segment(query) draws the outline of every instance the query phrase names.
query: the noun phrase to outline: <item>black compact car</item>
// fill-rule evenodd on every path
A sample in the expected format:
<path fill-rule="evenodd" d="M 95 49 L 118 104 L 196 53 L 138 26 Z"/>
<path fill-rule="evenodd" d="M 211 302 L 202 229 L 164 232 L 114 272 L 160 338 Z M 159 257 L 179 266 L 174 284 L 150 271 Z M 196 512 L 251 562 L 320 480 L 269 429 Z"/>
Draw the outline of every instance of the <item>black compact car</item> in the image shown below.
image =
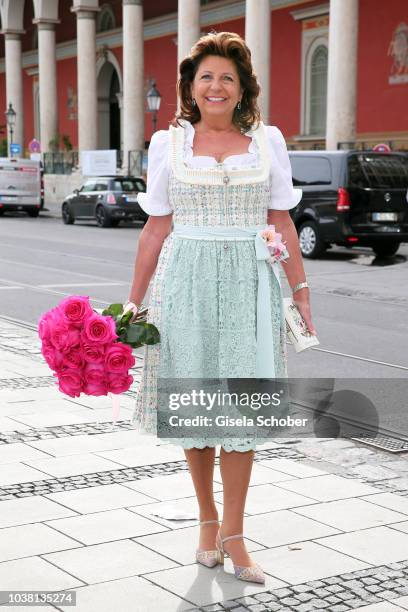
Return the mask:
<path fill-rule="evenodd" d="M 143 178 L 119 176 L 106 176 L 93 178 L 86 181 L 82 187 L 66 197 L 62 205 L 62 219 L 65 224 L 73 224 L 76 219 L 96 219 L 98 226 L 103 227 L 116 227 L 121 220 L 138 220 L 146 222 L 148 217 L 137 202 L 137 193 L 146 191 L 146 185 Z"/>
<path fill-rule="evenodd" d="M 369 151 L 290 151 L 289 155 L 292 168 L 294 186 L 302 188 L 303 192 L 302 201 L 290 212 L 298 232 L 301 252 L 306 258 L 317 258 L 332 244 L 350 247 L 355 246 L 367 246 L 372 248 L 377 255 L 388 256 L 396 253 L 401 242 L 408 242 L 408 155 L 404 153 L 384 153 Z"/>

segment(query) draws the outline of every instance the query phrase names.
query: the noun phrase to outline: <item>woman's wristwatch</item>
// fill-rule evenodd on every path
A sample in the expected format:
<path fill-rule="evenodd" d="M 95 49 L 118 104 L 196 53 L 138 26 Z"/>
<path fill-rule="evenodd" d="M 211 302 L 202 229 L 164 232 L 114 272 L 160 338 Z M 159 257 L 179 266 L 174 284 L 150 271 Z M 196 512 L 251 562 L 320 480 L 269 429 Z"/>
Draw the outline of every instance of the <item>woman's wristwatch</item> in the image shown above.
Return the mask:
<path fill-rule="evenodd" d="M 308 287 L 308 283 L 305 281 L 306 282 L 301 282 L 297 283 L 293 288 L 292 286 L 292 294 L 293 294 L 297 291 L 303 288 L 307 288 Z"/>

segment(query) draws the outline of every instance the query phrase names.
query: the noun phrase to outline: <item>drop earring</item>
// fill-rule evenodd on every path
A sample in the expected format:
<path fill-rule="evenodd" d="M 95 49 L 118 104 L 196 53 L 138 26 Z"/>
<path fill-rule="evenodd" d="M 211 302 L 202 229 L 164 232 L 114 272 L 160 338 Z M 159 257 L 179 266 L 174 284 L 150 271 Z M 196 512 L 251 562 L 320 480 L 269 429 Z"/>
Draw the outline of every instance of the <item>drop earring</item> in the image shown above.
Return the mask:
<path fill-rule="evenodd" d="M 195 98 L 192 98 L 192 106 L 195 107 L 196 106 L 196 102 Z"/>
<path fill-rule="evenodd" d="M 237 110 L 240 111 L 241 109 L 241 101 L 239 101 L 237 105 Z"/>

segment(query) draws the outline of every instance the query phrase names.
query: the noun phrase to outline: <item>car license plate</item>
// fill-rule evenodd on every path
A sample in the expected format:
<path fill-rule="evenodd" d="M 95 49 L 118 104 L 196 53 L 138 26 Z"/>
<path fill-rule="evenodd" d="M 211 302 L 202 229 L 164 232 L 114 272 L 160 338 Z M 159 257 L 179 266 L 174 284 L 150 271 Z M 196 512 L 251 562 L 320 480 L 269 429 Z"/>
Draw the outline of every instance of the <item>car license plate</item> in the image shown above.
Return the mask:
<path fill-rule="evenodd" d="M 3 201 L 4 202 L 15 202 L 17 200 L 17 196 L 4 196 L 1 198 Z"/>
<path fill-rule="evenodd" d="M 137 202 L 137 196 L 128 196 L 127 199 L 128 202 Z"/>
<path fill-rule="evenodd" d="M 396 212 L 376 212 L 372 213 L 372 220 L 375 221 L 396 221 L 398 220 L 398 216 Z"/>

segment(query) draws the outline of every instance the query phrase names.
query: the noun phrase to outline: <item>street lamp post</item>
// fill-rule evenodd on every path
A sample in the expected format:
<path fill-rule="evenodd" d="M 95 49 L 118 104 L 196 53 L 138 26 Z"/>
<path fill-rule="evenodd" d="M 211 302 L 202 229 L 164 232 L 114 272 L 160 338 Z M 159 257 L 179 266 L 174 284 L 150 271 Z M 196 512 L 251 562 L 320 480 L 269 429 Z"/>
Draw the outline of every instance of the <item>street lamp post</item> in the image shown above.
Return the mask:
<path fill-rule="evenodd" d="M 152 80 L 150 88 L 147 93 L 146 97 L 147 101 L 148 111 L 152 113 L 153 133 L 156 131 L 157 121 L 157 113 L 160 107 L 161 100 L 161 96 L 158 90 L 157 90 L 155 81 Z"/>
<path fill-rule="evenodd" d="M 9 156 L 11 156 L 11 146 L 13 143 L 13 128 L 15 124 L 16 118 L 16 113 L 13 108 L 11 103 L 9 103 L 9 107 L 8 108 L 5 112 L 7 125 L 9 129 L 10 134 L 9 145 Z"/>

